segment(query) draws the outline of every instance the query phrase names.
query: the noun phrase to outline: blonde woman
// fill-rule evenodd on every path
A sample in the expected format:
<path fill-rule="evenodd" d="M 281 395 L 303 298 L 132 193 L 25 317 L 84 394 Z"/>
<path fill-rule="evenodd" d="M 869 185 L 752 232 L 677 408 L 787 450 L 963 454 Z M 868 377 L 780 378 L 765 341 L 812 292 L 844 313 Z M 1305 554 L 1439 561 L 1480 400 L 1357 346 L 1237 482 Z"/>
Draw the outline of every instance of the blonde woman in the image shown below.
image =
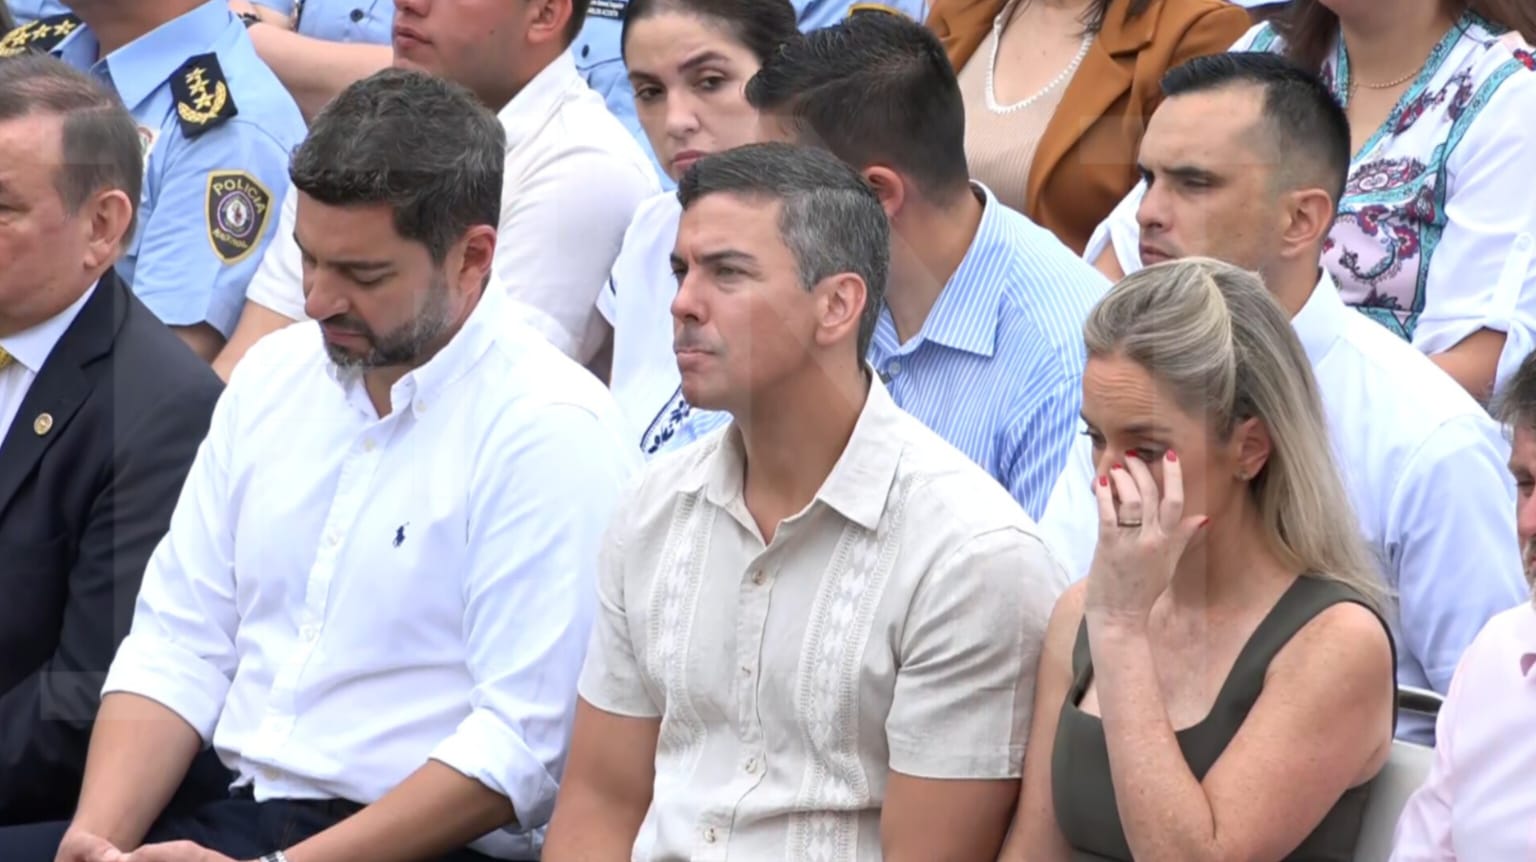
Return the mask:
<path fill-rule="evenodd" d="M 1356 842 L 1367 785 L 1388 758 L 1394 726 L 1394 645 L 1378 611 L 1384 596 L 1333 463 L 1312 372 L 1287 318 L 1257 276 L 1215 261 L 1191 259 L 1148 268 L 1115 286 L 1084 327 L 1088 353 L 1082 405 L 1096 453 L 1100 536 L 1090 575 L 1058 601 L 1046 635 L 1017 818 L 1004 860 L 1349 860 Z"/>

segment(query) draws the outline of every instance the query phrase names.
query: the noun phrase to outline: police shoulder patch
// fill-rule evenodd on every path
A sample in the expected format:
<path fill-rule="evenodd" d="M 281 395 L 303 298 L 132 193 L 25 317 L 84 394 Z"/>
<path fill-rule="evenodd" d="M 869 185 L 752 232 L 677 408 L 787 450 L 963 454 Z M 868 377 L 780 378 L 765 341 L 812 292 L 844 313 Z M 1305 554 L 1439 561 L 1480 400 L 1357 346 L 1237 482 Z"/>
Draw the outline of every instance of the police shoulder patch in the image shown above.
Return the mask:
<path fill-rule="evenodd" d="M 236 116 L 238 112 L 216 54 L 208 53 L 192 57 L 173 73 L 169 81 L 175 100 L 180 127 L 187 138 L 192 139 Z"/>
<path fill-rule="evenodd" d="M 27 52 L 49 52 L 82 25 L 80 19 L 68 13 L 43 18 L 13 29 L 0 37 L 0 58 L 17 56 Z"/>
<path fill-rule="evenodd" d="M 273 200 L 269 191 L 252 175 L 244 170 L 214 171 L 209 175 L 207 198 L 207 225 L 210 242 L 215 253 L 224 264 L 235 264 L 250 256 L 257 246 L 269 219 Z"/>

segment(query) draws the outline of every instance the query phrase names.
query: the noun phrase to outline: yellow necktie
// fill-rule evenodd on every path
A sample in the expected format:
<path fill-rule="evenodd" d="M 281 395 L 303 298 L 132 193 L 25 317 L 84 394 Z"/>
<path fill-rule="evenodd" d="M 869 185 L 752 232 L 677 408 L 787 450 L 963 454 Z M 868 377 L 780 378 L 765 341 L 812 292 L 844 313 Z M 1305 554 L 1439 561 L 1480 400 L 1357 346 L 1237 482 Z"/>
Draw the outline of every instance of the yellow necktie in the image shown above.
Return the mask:
<path fill-rule="evenodd" d="M 15 359 L 2 347 L 0 347 L 0 370 L 3 370 L 11 364 Z"/>

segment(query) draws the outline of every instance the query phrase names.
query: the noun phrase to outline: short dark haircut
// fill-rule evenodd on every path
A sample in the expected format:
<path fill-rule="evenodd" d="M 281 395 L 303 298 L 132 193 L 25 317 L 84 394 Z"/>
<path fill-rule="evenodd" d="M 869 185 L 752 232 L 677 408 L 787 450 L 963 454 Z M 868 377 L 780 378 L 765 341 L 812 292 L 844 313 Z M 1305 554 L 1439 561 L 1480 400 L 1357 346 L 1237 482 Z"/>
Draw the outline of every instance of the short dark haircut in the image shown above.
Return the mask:
<path fill-rule="evenodd" d="M 496 118 L 462 86 L 418 72 L 390 68 L 350 85 L 321 111 L 291 161 L 290 176 L 297 190 L 331 206 L 386 204 L 392 206 L 396 231 L 404 238 L 425 244 L 435 263 L 442 263 L 450 247 L 473 225 L 499 225 L 506 148 L 505 133 Z"/>
<path fill-rule="evenodd" d="M 1163 92 L 1169 98 L 1241 85 L 1257 86 L 1263 93 L 1264 138 L 1272 142 L 1281 168 L 1277 180 L 1286 183 L 1316 182 L 1323 185 L 1336 205 L 1342 200 L 1350 168 L 1351 134 L 1347 116 L 1321 79 L 1283 56 L 1262 52 L 1229 52 L 1195 58 L 1167 72 L 1162 81 Z"/>
<path fill-rule="evenodd" d="M 1536 352 L 1532 352 L 1524 358 L 1515 372 L 1503 385 L 1492 404 L 1492 413 L 1498 421 L 1512 428 L 1524 428 L 1536 431 Z"/>
<path fill-rule="evenodd" d="M 795 259 L 798 281 L 808 290 L 830 276 L 851 272 L 861 277 L 867 287 L 866 303 L 862 313 L 857 341 L 858 357 L 866 357 L 883 302 L 889 266 L 889 225 L 880 202 L 857 171 L 822 150 L 779 143 L 745 145 L 697 161 L 680 180 L 676 194 L 684 210 L 708 195 L 723 194 L 778 201 L 782 207 L 778 223 L 780 237 Z"/>
<path fill-rule="evenodd" d="M 35 113 L 62 117 L 62 161 L 53 182 L 68 212 L 75 213 L 93 194 L 109 189 L 121 190 L 130 201 L 131 215 L 121 243 L 126 249 L 133 239 L 143 180 L 144 154 L 136 123 L 116 95 L 106 90 L 92 77 L 47 54 L 32 53 L 0 61 L 0 121 L 16 120 Z"/>
<path fill-rule="evenodd" d="M 912 178 L 921 192 L 933 200 L 946 201 L 968 192 L 969 176 L 964 146 L 965 124 L 964 104 L 955 73 L 939 40 L 922 25 L 895 14 L 857 14 L 836 25 L 806 33 L 788 42 L 749 82 L 745 92 L 752 107 L 786 121 L 801 142 L 823 146 L 858 169 L 881 162 Z"/>
<path fill-rule="evenodd" d="M 590 0 L 571 0 L 571 12 L 564 35 L 567 46 L 575 41 L 584 26 L 590 6 Z"/>
<path fill-rule="evenodd" d="M 624 11 L 621 34 L 621 54 L 627 50 L 627 42 L 633 23 L 664 12 L 677 12 L 713 20 L 723 26 L 733 39 L 752 52 L 760 64 L 765 62 L 784 44 L 799 33 L 795 9 L 788 0 L 630 0 Z"/>

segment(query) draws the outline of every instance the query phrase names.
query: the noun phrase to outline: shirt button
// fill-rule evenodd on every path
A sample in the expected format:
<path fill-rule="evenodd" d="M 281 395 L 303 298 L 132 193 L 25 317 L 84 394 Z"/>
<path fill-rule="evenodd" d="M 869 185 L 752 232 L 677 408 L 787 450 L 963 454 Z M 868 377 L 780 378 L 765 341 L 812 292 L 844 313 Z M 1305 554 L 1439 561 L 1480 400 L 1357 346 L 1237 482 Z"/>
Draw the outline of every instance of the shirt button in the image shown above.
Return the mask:
<path fill-rule="evenodd" d="M 359 22 L 363 20 L 366 14 L 360 9 L 353 9 L 350 13 L 350 19 L 354 22 Z"/>
<path fill-rule="evenodd" d="M 758 760 L 754 757 L 748 759 L 743 766 L 745 772 L 750 775 L 754 775 L 758 772 L 759 766 Z"/>
<path fill-rule="evenodd" d="M 365 439 L 363 442 L 363 448 L 365 452 L 372 452 L 375 448 L 375 442 L 371 439 Z"/>
<path fill-rule="evenodd" d="M 301 634 L 304 642 L 311 643 L 318 639 L 319 632 L 317 627 L 313 625 L 306 625 L 301 630 Z"/>
<path fill-rule="evenodd" d="M 754 585 L 762 586 L 767 578 L 761 570 L 757 570 L 752 575 L 751 579 Z"/>
<path fill-rule="evenodd" d="M 752 674 L 752 669 L 747 666 L 743 666 L 739 669 L 743 677 L 750 677 Z"/>
<path fill-rule="evenodd" d="M 898 360 L 893 360 L 886 366 L 886 373 L 888 377 L 893 377 L 899 374 L 901 370 L 901 364 Z"/>
<path fill-rule="evenodd" d="M 422 401 L 418 400 L 413 403 L 413 411 L 417 416 L 421 416 L 426 412 L 427 408 L 426 404 Z"/>
<path fill-rule="evenodd" d="M 331 547 L 337 546 L 340 542 L 340 535 L 333 531 L 326 535 L 326 543 Z"/>
<path fill-rule="evenodd" d="M 703 840 L 707 843 L 712 844 L 717 841 L 717 835 L 716 830 L 712 827 L 707 827 L 703 832 Z"/>

